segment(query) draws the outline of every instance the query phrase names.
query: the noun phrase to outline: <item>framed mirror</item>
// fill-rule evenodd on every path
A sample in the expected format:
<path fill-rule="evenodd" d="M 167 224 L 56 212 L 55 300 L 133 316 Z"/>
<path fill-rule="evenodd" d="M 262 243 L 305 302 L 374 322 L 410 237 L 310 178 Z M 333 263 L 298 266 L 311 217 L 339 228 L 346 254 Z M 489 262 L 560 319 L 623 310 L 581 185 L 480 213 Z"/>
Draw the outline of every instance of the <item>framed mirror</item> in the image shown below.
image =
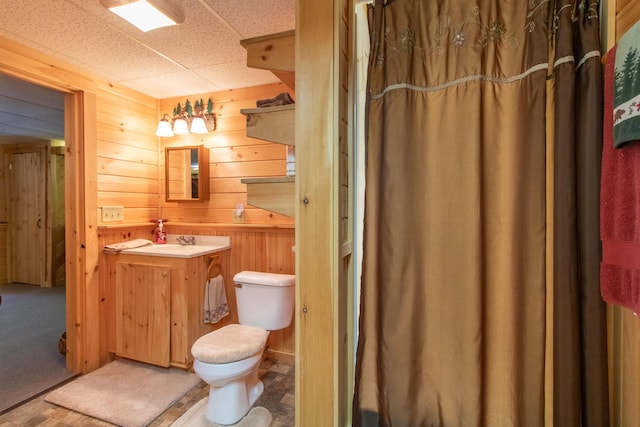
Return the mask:
<path fill-rule="evenodd" d="M 201 201 L 209 199 L 209 161 L 208 150 L 202 145 L 197 146 L 171 147 L 165 149 L 165 171 L 166 201 Z"/>

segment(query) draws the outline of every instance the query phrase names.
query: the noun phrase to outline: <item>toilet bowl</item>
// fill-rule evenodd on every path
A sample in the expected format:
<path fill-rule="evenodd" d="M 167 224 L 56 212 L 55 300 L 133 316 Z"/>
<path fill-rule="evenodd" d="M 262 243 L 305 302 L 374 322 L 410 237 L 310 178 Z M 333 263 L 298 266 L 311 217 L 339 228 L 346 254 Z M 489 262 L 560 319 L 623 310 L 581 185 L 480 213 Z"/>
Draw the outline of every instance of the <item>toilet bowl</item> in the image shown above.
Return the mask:
<path fill-rule="evenodd" d="M 264 390 L 264 386 L 258 375 L 258 369 L 270 330 L 284 329 L 290 324 L 293 313 L 295 276 L 291 275 L 247 271 L 236 274 L 234 282 L 240 324 L 230 324 L 199 338 L 193 345 L 191 351 L 194 358 L 194 370 L 199 377 L 210 385 L 209 398 L 205 417 L 211 422 L 224 425 L 235 424 L 245 416 Z"/>

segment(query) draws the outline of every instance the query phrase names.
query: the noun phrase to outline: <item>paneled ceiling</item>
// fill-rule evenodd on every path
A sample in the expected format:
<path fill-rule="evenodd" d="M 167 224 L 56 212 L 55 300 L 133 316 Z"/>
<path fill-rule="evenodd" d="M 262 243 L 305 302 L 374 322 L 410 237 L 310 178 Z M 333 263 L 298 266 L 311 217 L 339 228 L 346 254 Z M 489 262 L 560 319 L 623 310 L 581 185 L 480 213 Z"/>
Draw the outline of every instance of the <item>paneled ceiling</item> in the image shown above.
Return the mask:
<path fill-rule="evenodd" d="M 64 140 L 64 99 L 61 93 L 16 79 L 6 76 L 0 75 L 0 143 L 12 143 L 30 141 L 34 139 L 55 140 Z"/>
<path fill-rule="evenodd" d="M 272 83 L 278 81 L 269 71 L 251 69 L 246 66 L 246 50 L 240 45 L 240 40 L 295 29 L 295 0 L 170 0 L 185 14 L 184 24 L 157 29 L 144 33 L 105 9 L 97 0 L 40 0 L 18 1 L 0 0 L 0 36 L 55 57 L 98 76 L 157 98 L 176 97 Z M 0 142 L 6 141 L 8 135 L 49 139 L 62 139 L 61 124 L 56 119 L 62 112 L 62 96 L 47 89 L 0 78 Z M 56 123 L 55 127 L 46 126 L 51 119 Z"/>

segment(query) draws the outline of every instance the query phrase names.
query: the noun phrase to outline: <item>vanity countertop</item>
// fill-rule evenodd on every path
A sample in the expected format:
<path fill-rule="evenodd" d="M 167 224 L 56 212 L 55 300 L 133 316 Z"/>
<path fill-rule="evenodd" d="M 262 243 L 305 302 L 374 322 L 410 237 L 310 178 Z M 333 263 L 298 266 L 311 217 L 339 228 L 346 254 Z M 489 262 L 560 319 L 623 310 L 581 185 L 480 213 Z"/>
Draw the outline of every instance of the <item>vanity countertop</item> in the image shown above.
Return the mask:
<path fill-rule="evenodd" d="M 169 234 L 167 237 L 167 244 L 156 244 L 123 250 L 119 254 L 181 258 L 192 258 L 230 249 L 231 247 L 230 237 L 226 236 L 195 236 L 196 244 L 192 245 L 181 245 L 173 242 L 177 242 L 178 235 L 173 235 Z"/>

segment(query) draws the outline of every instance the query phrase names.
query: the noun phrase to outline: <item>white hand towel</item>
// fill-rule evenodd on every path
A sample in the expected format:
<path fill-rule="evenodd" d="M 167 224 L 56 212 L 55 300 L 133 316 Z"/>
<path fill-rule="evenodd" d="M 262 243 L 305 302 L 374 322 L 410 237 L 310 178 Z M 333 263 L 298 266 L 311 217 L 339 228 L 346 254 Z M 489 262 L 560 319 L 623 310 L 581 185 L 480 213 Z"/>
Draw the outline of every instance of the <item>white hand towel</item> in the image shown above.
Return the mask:
<path fill-rule="evenodd" d="M 205 285 L 204 308 L 204 323 L 215 323 L 217 322 L 229 314 L 223 276 L 220 274 L 215 277 L 209 279 Z"/>
<path fill-rule="evenodd" d="M 111 244 L 103 246 L 103 252 L 109 254 L 116 254 L 123 250 L 146 246 L 154 244 L 150 240 L 144 239 L 133 239 L 133 240 L 116 243 Z"/>

